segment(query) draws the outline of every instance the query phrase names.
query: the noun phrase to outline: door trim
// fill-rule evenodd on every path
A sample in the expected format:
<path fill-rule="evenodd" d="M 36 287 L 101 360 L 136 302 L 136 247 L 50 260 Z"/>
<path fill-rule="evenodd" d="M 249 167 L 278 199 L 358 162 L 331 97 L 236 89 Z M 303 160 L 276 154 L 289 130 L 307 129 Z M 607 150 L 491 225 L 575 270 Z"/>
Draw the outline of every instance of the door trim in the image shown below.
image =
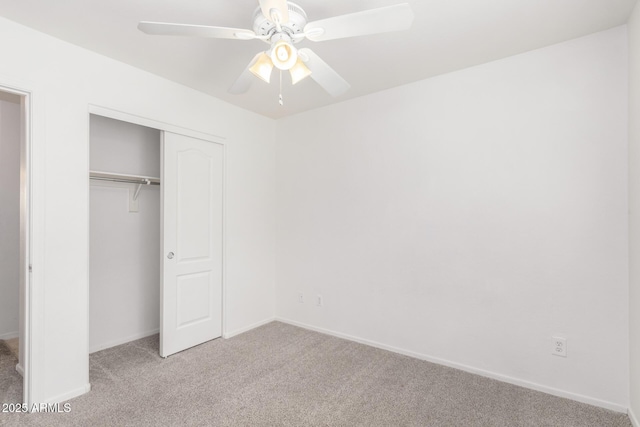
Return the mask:
<path fill-rule="evenodd" d="M 93 104 L 89 104 L 89 114 L 92 114 L 114 119 L 139 125 L 159 130 L 183 135 L 215 143 L 225 145 L 226 138 L 216 135 L 206 133 L 160 121 L 155 120 L 109 108 L 98 106 Z"/>

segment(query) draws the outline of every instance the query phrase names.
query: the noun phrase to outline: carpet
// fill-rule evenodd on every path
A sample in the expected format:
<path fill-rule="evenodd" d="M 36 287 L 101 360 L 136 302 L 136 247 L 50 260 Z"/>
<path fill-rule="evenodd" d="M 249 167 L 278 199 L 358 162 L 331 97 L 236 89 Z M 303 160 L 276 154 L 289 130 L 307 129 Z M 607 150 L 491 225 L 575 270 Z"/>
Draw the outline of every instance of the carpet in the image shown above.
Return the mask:
<path fill-rule="evenodd" d="M 0 339 L 0 403 L 22 403 L 22 376 L 16 371 L 15 367 L 18 362 L 17 353 L 13 344 L 18 340 L 13 340 L 9 343 Z M 0 425 L 2 425 L 3 419 L 7 415 L 0 413 Z"/>
<path fill-rule="evenodd" d="M 631 427 L 627 415 L 538 392 L 465 372 L 277 322 L 273 322 L 228 340 L 217 339 L 162 360 L 158 355 L 158 335 L 95 353 L 90 356 L 91 392 L 70 401 L 71 413 L 0 414 L 0 424 L 27 426 L 369 426 L 556 426 Z"/>

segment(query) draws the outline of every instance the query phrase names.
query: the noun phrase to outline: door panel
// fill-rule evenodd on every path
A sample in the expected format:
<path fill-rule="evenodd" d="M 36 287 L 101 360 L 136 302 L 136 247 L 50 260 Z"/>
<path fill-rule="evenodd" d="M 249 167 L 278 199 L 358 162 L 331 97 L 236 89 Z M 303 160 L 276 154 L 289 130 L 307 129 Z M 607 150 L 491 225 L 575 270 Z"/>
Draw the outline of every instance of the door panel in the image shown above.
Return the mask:
<path fill-rule="evenodd" d="M 203 195 L 212 194 L 212 157 L 200 150 L 178 151 L 176 160 L 177 168 L 177 192 L 178 196 L 177 213 L 177 229 L 180 231 L 177 236 L 177 255 L 180 262 L 186 261 L 207 260 L 211 258 L 211 224 L 209 220 L 212 216 L 212 211 L 215 209 L 212 198 Z"/>
<path fill-rule="evenodd" d="M 163 210 L 163 280 L 161 296 L 162 309 L 160 339 L 160 354 L 164 357 L 221 336 L 222 300 L 222 212 L 223 190 L 223 146 L 213 143 L 164 131 L 163 140 L 163 174 L 162 178 Z"/>
<path fill-rule="evenodd" d="M 177 306 L 176 311 L 177 320 L 176 325 L 178 329 L 184 328 L 199 322 L 205 322 L 210 320 L 213 314 L 209 302 L 212 299 L 210 294 L 212 278 L 209 272 L 178 276 L 177 280 L 176 289 Z"/>

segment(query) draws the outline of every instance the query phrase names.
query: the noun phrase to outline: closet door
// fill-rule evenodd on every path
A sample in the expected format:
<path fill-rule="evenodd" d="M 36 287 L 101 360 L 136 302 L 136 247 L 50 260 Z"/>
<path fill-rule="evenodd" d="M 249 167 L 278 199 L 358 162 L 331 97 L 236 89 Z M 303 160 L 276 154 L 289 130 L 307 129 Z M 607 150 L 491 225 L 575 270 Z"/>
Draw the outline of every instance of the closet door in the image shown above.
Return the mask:
<path fill-rule="evenodd" d="M 161 299 L 160 355 L 164 357 L 221 336 L 222 300 L 222 251 L 223 149 L 222 145 L 164 131 L 163 142 L 163 171 L 162 178 L 163 250 Z"/>

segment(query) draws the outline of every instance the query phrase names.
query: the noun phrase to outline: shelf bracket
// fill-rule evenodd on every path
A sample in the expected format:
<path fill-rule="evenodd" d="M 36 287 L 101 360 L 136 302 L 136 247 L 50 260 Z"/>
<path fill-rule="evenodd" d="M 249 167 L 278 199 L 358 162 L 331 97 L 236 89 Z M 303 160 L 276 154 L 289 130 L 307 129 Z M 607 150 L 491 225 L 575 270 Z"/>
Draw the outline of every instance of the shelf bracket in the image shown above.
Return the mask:
<path fill-rule="evenodd" d="M 141 184 L 138 184 L 136 189 L 134 186 L 130 186 L 129 191 L 129 212 L 131 213 L 135 213 L 139 212 L 139 201 L 137 197 L 138 190 L 141 186 Z"/>
<path fill-rule="evenodd" d="M 143 182 L 139 183 L 133 188 L 129 188 L 129 212 L 139 212 L 139 203 L 138 199 L 140 191 L 143 185 L 151 185 L 151 181 L 144 177 Z"/>

